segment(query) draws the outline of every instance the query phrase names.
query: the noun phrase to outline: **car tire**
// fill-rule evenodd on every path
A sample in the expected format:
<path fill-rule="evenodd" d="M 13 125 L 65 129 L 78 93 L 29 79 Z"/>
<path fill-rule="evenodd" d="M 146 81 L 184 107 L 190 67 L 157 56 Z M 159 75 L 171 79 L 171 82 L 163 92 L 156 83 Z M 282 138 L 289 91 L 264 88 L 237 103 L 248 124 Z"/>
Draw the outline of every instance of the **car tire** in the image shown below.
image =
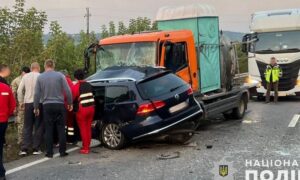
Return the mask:
<path fill-rule="evenodd" d="M 101 142 L 105 147 L 109 149 L 116 150 L 122 149 L 125 145 L 126 143 L 124 134 L 119 130 L 119 125 L 115 123 L 107 123 L 103 125 L 101 132 Z"/>
<path fill-rule="evenodd" d="M 247 100 L 245 98 L 241 98 L 239 102 L 239 103 L 238 107 L 237 107 L 232 110 L 231 117 L 234 119 L 242 119 L 244 116 L 247 106 Z"/>

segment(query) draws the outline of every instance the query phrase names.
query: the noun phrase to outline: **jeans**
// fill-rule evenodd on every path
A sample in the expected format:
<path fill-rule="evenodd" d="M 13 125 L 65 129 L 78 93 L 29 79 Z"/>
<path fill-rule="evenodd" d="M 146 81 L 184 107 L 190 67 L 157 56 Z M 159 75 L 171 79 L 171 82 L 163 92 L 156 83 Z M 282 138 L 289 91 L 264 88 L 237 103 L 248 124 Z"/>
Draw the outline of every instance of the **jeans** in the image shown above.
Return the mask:
<path fill-rule="evenodd" d="M 278 100 L 278 80 L 277 82 L 269 83 L 267 83 L 267 89 L 266 98 L 266 102 L 270 102 L 270 92 L 272 87 L 273 87 L 274 93 L 274 102 L 277 102 Z"/>
<path fill-rule="evenodd" d="M 42 105 L 40 105 L 40 116 L 36 117 L 34 113 L 34 108 L 33 103 L 26 103 L 25 106 L 25 110 L 24 115 L 25 113 L 24 119 L 23 136 L 23 140 L 21 148 L 23 151 L 27 151 L 32 144 L 34 150 L 39 150 L 44 136 L 44 124 L 42 116 Z"/>
<path fill-rule="evenodd" d="M 8 124 L 6 123 L 0 123 L 0 177 L 4 177 L 5 176 L 5 172 L 6 172 L 4 167 L 3 164 L 3 148 L 5 136 L 5 134 L 7 127 Z"/>
<path fill-rule="evenodd" d="M 50 103 L 52 104 L 44 104 L 43 107 L 43 114 L 45 125 L 45 129 L 46 147 L 46 151 L 47 155 L 53 155 L 53 136 L 54 128 L 56 128 L 58 134 L 59 144 L 59 150 L 60 154 L 64 154 L 66 150 L 66 141 L 65 126 L 65 122 L 66 110 L 64 106 L 64 104 L 54 103 Z"/>

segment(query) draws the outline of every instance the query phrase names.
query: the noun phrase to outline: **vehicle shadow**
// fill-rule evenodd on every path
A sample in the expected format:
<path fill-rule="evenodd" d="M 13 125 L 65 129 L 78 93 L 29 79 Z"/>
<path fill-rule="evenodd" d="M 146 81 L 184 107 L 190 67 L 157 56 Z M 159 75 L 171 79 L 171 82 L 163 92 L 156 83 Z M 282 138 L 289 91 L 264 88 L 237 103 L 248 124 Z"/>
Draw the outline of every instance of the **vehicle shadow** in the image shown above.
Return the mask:
<path fill-rule="evenodd" d="M 278 102 L 296 102 L 300 101 L 300 96 L 286 96 L 282 97 L 278 97 Z M 265 101 L 265 97 L 259 99 L 256 97 L 252 97 L 254 98 L 251 98 L 250 102 L 263 102 Z M 271 103 L 273 100 L 274 102 L 274 98 L 272 95 L 270 98 Z"/>

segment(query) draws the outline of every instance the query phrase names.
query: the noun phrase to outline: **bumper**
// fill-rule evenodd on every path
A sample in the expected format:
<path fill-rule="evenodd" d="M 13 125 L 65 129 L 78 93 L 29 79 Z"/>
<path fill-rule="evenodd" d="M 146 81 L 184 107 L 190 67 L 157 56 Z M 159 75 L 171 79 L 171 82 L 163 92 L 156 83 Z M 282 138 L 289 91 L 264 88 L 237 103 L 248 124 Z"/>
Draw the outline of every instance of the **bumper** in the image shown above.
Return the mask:
<path fill-rule="evenodd" d="M 287 96 L 300 96 L 300 86 L 295 86 L 294 88 L 288 91 L 280 91 L 278 92 L 278 96 L 282 97 Z M 262 86 L 258 88 L 257 89 L 257 93 L 259 94 L 263 94 L 264 96 L 266 95 L 266 91 L 268 91 Z M 271 91 L 271 96 L 274 96 L 274 91 Z"/>
<path fill-rule="evenodd" d="M 138 124 L 135 128 L 140 128 L 144 129 L 134 136 L 133 136 L 129 139 L 135 140 L 143 138 L 149 136 L 159 134 L 166 131 L 187 121 L 196 116 L 202 115 L 202 110 L 199 106 L 195 106 L 194 108 L 187 110 L 172 117 L 167 119 L 162 119 L 158 116 L 154 116 L 150 117 L 143 121 Z"/>

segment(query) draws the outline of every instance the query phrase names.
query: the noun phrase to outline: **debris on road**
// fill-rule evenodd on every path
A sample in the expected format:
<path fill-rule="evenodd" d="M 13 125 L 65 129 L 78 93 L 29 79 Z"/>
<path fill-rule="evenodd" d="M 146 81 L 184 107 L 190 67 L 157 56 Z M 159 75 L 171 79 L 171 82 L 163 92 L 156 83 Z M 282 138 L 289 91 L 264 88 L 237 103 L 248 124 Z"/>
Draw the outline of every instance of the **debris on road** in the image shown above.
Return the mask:
<path fill-rule="evenodd" d="M 83 164 L 79 161 L 72 162 L 74 161 L 72 161 L 68 161 L 68 164 L 71 165 L 80 165 Z"/>
<path fill-rule="evenodd" d="M 197 147 L 197 143 L 195 142 L 190 142 L 183 145 L 186 147 Z"/>
<path fill-rule="evenodd" d="M 207 150 L 208 149 L 212 149 L 213 145 L 206 145 Z"/>
<path fill-rule="evenodd" d="M 178 152 L 174 152 L 169 154 L 160 154 L 157 158 L 158 160 L 162 160 L 173 159 L 181 157 L 180 156 L 180 152 L 176 151 Z"/>

